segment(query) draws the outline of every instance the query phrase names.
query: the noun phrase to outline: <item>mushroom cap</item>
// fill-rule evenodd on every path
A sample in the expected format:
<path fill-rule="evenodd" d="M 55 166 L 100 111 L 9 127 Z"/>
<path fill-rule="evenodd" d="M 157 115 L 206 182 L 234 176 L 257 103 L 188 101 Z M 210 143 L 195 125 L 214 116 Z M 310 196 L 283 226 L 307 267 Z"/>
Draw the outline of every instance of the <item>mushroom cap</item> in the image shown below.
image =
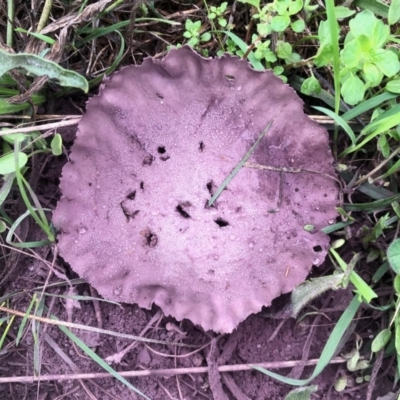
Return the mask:
<path fill-rule="evenodd" d="M 303 113 L 302 102 L 293 90 L 270 71 L 258 72 L 251 69 L 246 61 L 227 55 L 213 59 L 204 59 L 187 47 L 171 51 L 163 60 L 145 59 L 142 65 L 125 67 L 104 82 L 98 95 L 89 100 L 86 113 L 81 120 L 69 161 L 64 168 L 61 183 L 62 197 L 54 213 L 54 224 L 59 231 L 58 240 L 60 254 L 80 276 L 92 284 L 105 299 L 137 304 L 148 309 L 155 303 L 167 314 L 179 320 L 186 318 L 208 330 L 230 332 L 249 315 L 270 304 L 273 299 L 304 281 L 312 266 L 321 264 L 327 253 L 329 239 L 320 229 L 336 218 L 337 191 L 327 132 Z M 249 163 L 266 166 L 270 169 L 242 167 L 211 207 L 206 202 L 249 150 L 274 116 L 275 120 L 251 157 Z M 310 225 L 315 226 L 312 232 L 303 228 Z"/>

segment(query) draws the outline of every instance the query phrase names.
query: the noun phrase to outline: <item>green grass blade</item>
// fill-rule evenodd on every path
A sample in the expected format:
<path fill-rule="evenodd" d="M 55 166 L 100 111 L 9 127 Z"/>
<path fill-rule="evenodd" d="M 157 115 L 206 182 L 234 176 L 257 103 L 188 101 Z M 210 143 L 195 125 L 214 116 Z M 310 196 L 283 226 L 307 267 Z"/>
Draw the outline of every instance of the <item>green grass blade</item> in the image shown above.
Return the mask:
<path fill-rule="evenodd" d="M 386 92 L 379 95 L 373 97 L 359 104 L 355 107 L 345 113 L 341 116 L 346 122 L 372 109 L 374 109 L 384 102 L 392 99 L 398 96 L 397 94 L 393 94 L 388 92 Z"/>
<path fill-rule="evenodd" d="M 400 194 L 396 194 L 396 195 L 388 197 L 384 199 L 368 203 L 356 203 L 350 204 L 348 203 L 343 205 L 344 210 L 347 211 L 374 211 L 383 209 L 390 206 L 393 201 L 400 201 Z"/>
<path fill-rule="evenodd" d="M 151 400 L 151 399 L 138 390 L 102 359 L 82 341 L 76 336 L 67 328 L 58 324 L 59 329 L 67 336 L 78 346 L 94 361 L 102 368 L 109 373 L 123 384 L 133 391 L 147 400 Z M 51 316 L 51 319 L 57 320 L 56 316 Z"/>
<path fill-rule="evenodd" d="M 220 31 L 223 33 L 232 39 L 232 40 L 240 49 L 243 53 L 246 53 L 249 47 L 243 40 L 233 33 L 228 31 Z M 247 57 L 249 61 L 254 69 L 259 71 L 263 71 L 266 69 L 265 68 L 261 62 L 257 59 L 252 51 L 250 51 Z M 213 31 L 216 32 L 220 32 L 218 31 Z"/>
<path fill-rule="evenodd" d="M 223 182 L 218 188 L 214 194 L 208 202 L 208 206 L 212 206 L 212 205 L 217 199 L 229 183 L 236 175 L 250 157 L 258 146 L 260 142 L 264 137 L 272 125 L 275 119 L 280 113 L 286 105 L 282 109 L 278 111 L 274 117 L 270 120 L 265 128 L 261 133 L 256 141 L 250 149 L 242 159 Z"/>
<path fill-rule="evenodd" d="M 300 386 L 307 385 L 321 373 L 329 363 L 336 351 L 347 329 L 350 325 L 361 303 L 355 296 L 338 321 L 323 349 L 319 360 L 310 378 L 302 380 L 289 378 L 283 376 L 255 365 L 251 367 L 283 383 L 295 386 Z"/>
<path fill-rule="evenodd" d="M 14 29 L 15 32 L 26 33 L 24 34 L 30 35 L 49 44 L 50 45 L 52 45 L 57 42 L 56 41 L 48 36 L 38 33 L 28 31 L 22 28 L 18 28 Z"/>
<path fill-rule="evenodd" d="M 24 329 L 32 308 L 36 301 L 36 293 L 34 293 L 33 297 L 29 305 L 25 315 L 22 320 L 22 321 L 18 330 L 17 336 L 15 342 L 17 347 L 24 331 Z"/>
<path fill-rule="evenodd" d="M 9 329 L 10 329 L 15 318 L 14 314 L 9 320 L 0 339 L 0 350 L 2 349 L 4 341 L 7 336 Z M 9 319 L 8 318 L 7 316 L 5 320 Z"/>
<path fill-rule="evenodd" d="M 0 115 L 14 113 L 25 110 L 30 109 L 32 105 L 39 105 L 47 101 L 46 96 L 44 96 L 39 94 L 35 94 L 30 97 L 30 102 L 25 102 L 18 104 L 12 104 L 5 98 L 0 98 Z M 15 90 L 12 90 L 13 93 L 9 95 L 16 95 L 20 93 Z M 3 91 L 5 90 L 3 87 Z"/>
<path fill-rule="evenodd" d="M 378 297 L 377 295 L 367 284 L 356 272 L 352 271 L 350 274 L 350 280 L 356 288 L 358 292 L 365 300 L 368 304 L 374 298 Z M 348 264 L 342 259 L 335 249 L 331 248 L 329 250 L 345 273 L 348 268 Z"/>
<path fill-rule="evenodd" d="M 30 210 L 27 210 L 27 211 L 18 217 L 16 221 L 12 224 L 8 232 L 6 237 L 6 241 L 9 245 L 20 248 L 32 248 L 41 247 L 47 245 L 51 243 L 51 241 L 47 240 L 38 241 L 30 242 L 22 242 L 24 243 L 17 242 L 13 242 L 12 239 L 13 236 L 15 231 L 22 221 L 27 217 L 31 215 L 32 215 Z M 32 208 L 32 209 L 35 213 L 35 209 Z M 51 211 L 50 209 L 46 209 L 46 210 Z"/>
<path fill-rule="evenodd" d="M 343 128 L 343 130 L 347 133 L 351 140 L 353 146 L 355 145 L 357 140 L 355 135 L 352 129 L 344 119 L 336 113 L 335 113 L 330 110 L 323 107 L 317 106 L 313 106 L 315 109 L 331 117 L 337 124 Z"/>
<path fill-rule="evenodd" d="M 339 39 L 338 26 L 336 17 L 335 12 L 335 5 L 334 0 L 326 0 L 326 9 L 331 41 L 333 56 L 333 74 L 334 78 L 335 100 L 335 113 L 338 114 L 340 106 L 340 69 L 339 46 Z"/>
<path fill-rule="evenodd" d="M 117 30 L 116 32 L 120 37 L 120 43 L 121 43 L 119 51 L 116 58 L 115 59 L 111 66 L 102 74 L 90 81 L 89 82 L 89 87 L 92 88 L 96 86 L 100 83 L 102 82 L 104 76 L 108 76 L 109 75 L 116 69 L 121 61 L 122 58 L 125 50 L 125 40 L 122 34 Z"/>

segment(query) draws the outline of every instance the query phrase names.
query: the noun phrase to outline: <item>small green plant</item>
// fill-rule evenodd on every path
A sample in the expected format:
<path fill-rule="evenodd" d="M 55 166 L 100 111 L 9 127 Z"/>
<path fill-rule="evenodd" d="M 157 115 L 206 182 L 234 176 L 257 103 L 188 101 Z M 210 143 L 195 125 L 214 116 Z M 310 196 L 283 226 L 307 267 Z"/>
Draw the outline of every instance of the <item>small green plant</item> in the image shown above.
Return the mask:
<path fill-rule="evenodd" d="M 366 90 L 380 85 L 384 77 L 392 78 L 400 71 L 400 65 L 397 52 L 392 48 L 384 48 L 390 40 L 390 31 L 389 26 L 379 19 L 369 10 L 364 10 L 349 21 L 349 26 L 350 30 L 345 39 L 343 48 L 340 53 L 340 73 L 341 93 L 345 102 L 351 105 L 355 105 L 364 99 Z M 332 46 L 328 24 L 326 21 L 321 21 L 319 28 L 318 35 L 320 43 L 320 47 L 314 61 L 315 65 L 319 67 L 325 66 L 331 63 L 332 59 Z"/>
<path fill-rule="evenodd" d="M 223 2 L 219 7 L 213 6 L 212 5 L 209 9 L 208 18 L 211 20 L 217 20 L 219 26 L 223 28 L 227 27 L 228 21 L 224 18 L 224 14 L 227 8 L 228 3 L 227 2 Z"/>
<path fill-rule="evenodd" d="M 201 42 L 208 42 L 211 38 L 211 34 L 208 32 L 201 34 L 202 25 L 201 27 L 201 21 L 199 21 L 193 22 L 192 20 L 188 19 L 187 19 L 185 23 L 185 31 L 183 34 L 184 37 L 188 39 L 188 40 L 187 44 L 190 46 L 195 48 L 198 47 Z"/>

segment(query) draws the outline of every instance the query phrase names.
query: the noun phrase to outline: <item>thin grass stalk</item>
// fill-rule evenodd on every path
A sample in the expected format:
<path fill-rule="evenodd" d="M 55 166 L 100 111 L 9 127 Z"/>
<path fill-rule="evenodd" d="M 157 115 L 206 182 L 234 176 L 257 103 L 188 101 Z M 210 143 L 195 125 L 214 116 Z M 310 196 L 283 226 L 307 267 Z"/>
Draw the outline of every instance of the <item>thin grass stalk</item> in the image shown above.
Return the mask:
<path fill-rule="evenodd" d="M 335 7 L 334 0 L 326 0 L 326 7 L 328 23 L 330 32 L 333 55 L 333 75 L 334 79 L 335 99 L 335 113 L 339 116 L 340 104 L 340 70 L 339 47 L 339 40 L 338 27 L 335 12 Z M 333 150 L 335 158 L 337 154 L 338 128 L 335 124 L 334 135 L 334 148 Z"/>

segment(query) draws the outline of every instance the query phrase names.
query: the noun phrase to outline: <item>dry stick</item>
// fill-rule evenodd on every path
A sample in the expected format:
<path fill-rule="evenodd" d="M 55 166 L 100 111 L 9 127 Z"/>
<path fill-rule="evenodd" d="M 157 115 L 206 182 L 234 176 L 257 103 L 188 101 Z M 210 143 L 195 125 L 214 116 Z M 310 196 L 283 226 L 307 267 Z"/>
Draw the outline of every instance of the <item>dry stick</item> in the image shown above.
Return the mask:
<path fill-rule="evenodd" d="M 26 313 L 0 306 L 0 311 L 1 311 L 22 317 L 27 317 L 28 319 L 59 326 L 62 326 L 75 329 L 79 329 L 119 337 L 140 341 L 148 343 L 152 343 L 166 345 L 173 345 L 182 347 L 195 348 L 202 347 L 198 345 L 183 344 L 185 343 L 168 342 L 131 335 L 107 330 L 101 329 L 94 327 L 62 321 L 41 317 L 34 315 L 26 315 Z"/>
<path fill-rule="evenodd" d="M 59 128 L 61 127 L 77 125 L 79 122 L 81 118 L 79 117 L 80 118 L 76 118 L 64 121 L 59 122 L 33 126 L 32 127 L 18 128 L 8 129 L 0 132 L 0 136 L 3 136 L 8 134 L 19 133 L 27 133 L 36 131 L 40 131 Z"/>
<path fill-rule="evenodd" d="M 399 147 L 394 151 L 393 151 L 391 155 L 386 159 L 384 160 L 375 168 L 366 175 L 359 179 L 354 183 L 354 186 L 358 186 L 369 178 L 374 174 L 380 170 L 384 165 L 397 155 L 400 151 L 400 147 Z M 380 177 L 376 178 L 379 179 L 379 178 Z"/>
<path fill-rule="evenodd" d="M 22 128 L 14 128 L 5 130 L 0 132 L 0 137 L 8 134 L 19 133 L 27 133 L 37 131 L 41 131 L 63 127 L 77 125 L 81 119 L 80 115 L 79 117 L 73 116 L 75 117 L 66 117 L 71 119 L 66 120 L 55 123 L 51 123 Z M 316 115 L 309 115 L 309 117 L 316 122 L 321 125 L 327 125 L 334 124 L 333 119 L 327 117 L 323 117 Z M 43 116 L 40 117 L 43 118 Z"/>
<path fill-rule="evenodd" d="M 0 384 L 9 383 L 31 383 L 39 381 L 50 381 L 57 380 L 59 381 L 85 379 L 94 379 L 113 378 L 113 376 L 108 373 L 83 373 L 81 374 L 58 374 L 42 375 L 39 377 L 33 376 L 17 377 L 19 376 L 5 377 L 0 377 Z M 208 367 L 192 367 L 190 368 L 184 368 L 164 369 L 137 371 L 119 371 L 120 376 L 127 377 L 167 376 L 206 373 L 210 372 Z M 274 369 L 291 368 L 302 362 L 297 360 L 295 361 L 286 361 L 246 364 L 242 364 L 218 366 L 218 372 L 254 371 L 254 366 L 270 369 Z M 339 357 L 331 360 L 329 364 L 337 364 L 346 363 L 347 359 Z M 306 366 L 315 366 L 319 361 L 319 359 L 311 359 L 306 364 Z"/>

